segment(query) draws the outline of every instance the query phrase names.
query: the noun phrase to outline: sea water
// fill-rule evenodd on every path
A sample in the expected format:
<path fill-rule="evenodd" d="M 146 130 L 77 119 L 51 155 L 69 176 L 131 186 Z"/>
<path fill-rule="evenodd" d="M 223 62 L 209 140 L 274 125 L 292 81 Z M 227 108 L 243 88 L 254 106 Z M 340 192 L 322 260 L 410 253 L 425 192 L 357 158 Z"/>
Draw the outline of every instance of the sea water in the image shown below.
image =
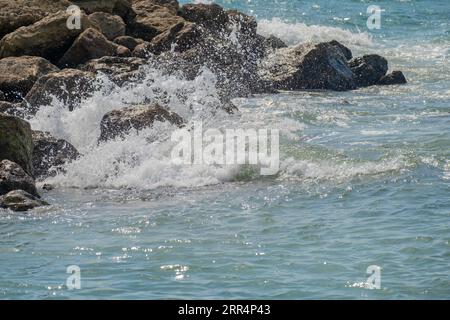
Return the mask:
<path fill-rule="evenodd" d="M 43 182 L 55 185 L 54 191 L 41 191 L 44 199 L 53 204 L 21 215 L 0 209 L 0 299 L 150 299 L 197 298 L 214 299 L 450 299 L 450 4 L 447 0 L 343 1 L 318 0 L 314 1 L 223 0 L 216 2 L 228 8 L 236 8 L 257 17 L 261 35 L 277 35 L 290 45 L 308 41 L 326 41 L 335 39 L 350 47 L 355 55 L 378 53 L 388 58 L 391 70 L 403 70 L 409 83 L 403 86 L 373 87 L 347 92 L 291 92 L 234 100 L 241 113 L 232 116 L 212 111 L 219 100 L 215 90 L 215 76 L 206 69 L 192 82 L 165 75 L 152 66 L 147 66 L 145 82 L 131 87 L 116 88 L 106 79 L 100 79 L 104 86 L 71 113 L 57 99 L 30 120 L 33 128 L 47 131 L 74 144 L 84 156 L 66 167 L 66 172 Z M 172 126 L 159 124 L 141 134 L 131 134 L 125 139 L 98 145 L 100 119 L 106 112 L 149 99 L 158 100 L 164 91 L 172 109 L 190 122 L 200 120 L 208 128 L 264 128 L 280 130 L 280 172 L 274 176 L 261 176 L 253 166 L 175 165 L 170 160 Z M 382 9 L 380 29 L 367 29 L 368 5 L 377 5 Z M 77 266 L 79 286 L 72 288 L 70 270 L 69 266 Z M 179 91 L 187 93 L 188 99 L 179 99 Z"/>

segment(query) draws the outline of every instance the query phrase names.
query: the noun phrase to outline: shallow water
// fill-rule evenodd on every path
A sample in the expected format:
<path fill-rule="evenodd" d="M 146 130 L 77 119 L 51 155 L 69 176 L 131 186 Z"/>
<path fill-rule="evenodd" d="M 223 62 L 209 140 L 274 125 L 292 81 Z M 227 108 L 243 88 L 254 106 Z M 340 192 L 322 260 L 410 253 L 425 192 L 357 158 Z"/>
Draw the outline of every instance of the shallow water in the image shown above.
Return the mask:
<path fill-rule="evenodd" d="M 278 35 L 290 44 L 309 40 L 323 41 L 335 38 L 347 45 L 357 54 L 372 52 L 387 56 L 392 69 L 403 70 L 409 82 L 406 86 L 375 87 L 349 92 L 301 92 L 259 96 L 249 99 L 236 99 L 242 114 L 231 116 L 209 112 L 216 101 L 214 78 L 207 70 L 193 82 L 163 76 L 149 66 L 147 82 L 138 86 L 99 92 L 71 114 L 56 101 L 30 121 L 35 129 L 44 129 L 73 143 L 85 156 L 67 167 L 67 173 L 45 181 L 57 185 L 55 191 L 41 192 L 52 207 L 37 209 L 27 215 L 18 215 L 2 210 L 0 217 L 0 297 L 9 299 L 26 298 L 84 298 L 165 299 L 169 298 L 380 299 L 450 299 L 450 68 L 448 61 L 450 42 L 450 7 L 447 1 L 377 1 L 384 11 L 381 30 L 369 31 L 365 25 L 367 1 L 253 1 L 217 1 L 228 8 L 237 8 L 258 16 L 260 33 Z M 149 145 L 141 135 L 97 146 L 98 123 L 105 112 L 124 106 L 128 101 L 140 102 L 147 98 L 157 98 L 161 88 L 168 92 L 174 110 L 190 121 L 202 119 L 208 127 L 265 127 L 281 129 L 281 172 L 275 177 L 261 177 L 254 167 L 176 166 L 169 162 L 171 143 L 165 140 L 173 128 L 162 125 L 146 132 L 154 141 Z M 81 290 L 68 290 L 66 269 L 70 264 L 81 267 Z M 366 269 L 372 265 L 381 266 L 381 290 L 374 289 L 367 285 Z M 177 89 L 191 93 L 187 103 L 177 100 Z"/>

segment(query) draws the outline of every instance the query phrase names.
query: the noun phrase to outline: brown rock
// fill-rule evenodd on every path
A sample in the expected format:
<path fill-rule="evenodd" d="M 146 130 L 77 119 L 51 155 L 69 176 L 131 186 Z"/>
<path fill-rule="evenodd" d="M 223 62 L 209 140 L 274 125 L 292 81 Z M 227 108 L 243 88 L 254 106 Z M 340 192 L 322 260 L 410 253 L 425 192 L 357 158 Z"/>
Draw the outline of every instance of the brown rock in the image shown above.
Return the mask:
<path fill-rule="evenodd" d="M 89 96 L 94 87 L 95 76 L 93 73 L 74 69 L 64 69 L 60 71 L 48 74 L 42 77 L 35 83 L 33 87 L 27 95 L 25 99 L 29 105 L 32 112 L 36 112 L 40 106 L 49 105 L 52 101 L 52 97 L 56 97 L 60 100 L 72 110 L 80 102 L 82 98 Z"/>
<path fill-rule="evenodd" d="M 145 42 L 141 39 L 134 38 L 129 36 L 121 36 L 114 39 L 114 43 L 125 47 L 132 51 L 136 48 L 137 45 L 144 43 Z"/>
<path fill-rule="evenodd" d="M 186 20 L 195 23 L 204 27 L 211 30 L 216 30 L 224 28 L 229 21 L 229 17 L 222 7 L 216 4 L 185 4 L 179 10 L 178 14 Z"/>
<path fill-rule="evenodd" d="M 187 22 L 180 22 L 172 27 L 171 29 L 157 36 L 147 45 L 142 46 L 141 51 L 143 47 L 144 49 L 155 54 L 159 54 L 165 51 L 169 51 L 173 48 L 175 52 L 182 52 L 191 48 L 198 43 L 201 36 L 201 33 L 199 29 L 195 24 Z"/>
<path fill-rule="evenodd" d="M 118 37 L 125 35 L 126 26 L 123 20 L 120 16 L 110 14 L 102 12 L 97 12 L 92 14 L 88 17 L 93 27 L 100 31 L 108 40 L 113 40 Z"/>
<path fill-rule="evenodd" d="M 88 14 L 91 14 L 97 12 L 103 12 L 111 14 L 120 16 L 126 21 L 133 18 L 135 15 L 131 7 L 131 0 L 71 0 L 72 3 L 80 7 L 80 9 L 84 11 Z"/>
<path fill-rule="evenodd" d="M 142 105 L 129 107 L 119 110 L 115 110 L 108 113 L 104 116 L 101 122 L 101 132 L 100 141 L 105 141 L 117 138 L 118 137 L 123 137 L 132 130 L 138 131 L 152 126 L 155 121 L 167 121 L 173 124 L 180 126 L 183 124 L 183 119 L 178 115 L 165 109 L 158 105 Z"/>
<path fill-rule="evenodd" d="M 81 14 L 81 25 L 82 29 L 69 29 L 67 26 L 67 21 L 70 15 L 63 10 L 54 14 L 50 15 L 35 23 L 29 26 L 20 28 L 4 37 L 0 42 L 0 58 L 15 56 L 21 56 L 25 55 L 38 56 L 42 57 L 54 63 L 58 61 L 85 27 L 89 27 L 89 21 L 86 15 Z"/>
<path fill-rule="evenodd" d="M 93 28 L 89 28 L 82 33 L 78 37 L 60 60 L 59 65 L 66 67 L 74 67 L 84 63 L 92 59 L 96 59 L 105 56 L 113 56 L 117 54 L 118 45 L 110 41 L 98 31 Z"/>
<path fill-rule="evenodd" d="M 42 76 L 59 70 L 58 68 L 43 58 L 30 56 L 23 56 L 19 57 L 11 57 L 0 59 L 0 88 L 5 94 L 5 98 L 9 101 L 15 101 L 24 97 L 32 87 L 36 80 Z"/>

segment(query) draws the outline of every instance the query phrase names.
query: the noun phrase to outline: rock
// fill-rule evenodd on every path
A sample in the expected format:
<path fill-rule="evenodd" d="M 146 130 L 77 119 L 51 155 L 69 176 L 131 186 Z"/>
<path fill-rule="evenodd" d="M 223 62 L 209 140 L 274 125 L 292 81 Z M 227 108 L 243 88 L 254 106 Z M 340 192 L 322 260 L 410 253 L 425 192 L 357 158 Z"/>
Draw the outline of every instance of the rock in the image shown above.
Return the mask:
<path fill-rule="evenodd" d="M 127 30 L 128 35 L 148 41 L 151 41 L 154 37 L 171 29 L 175 25 L 181 22 L 184 22 L 184 19 L 176 15 L 176 10 L 170 5 L 165 6 L 159 1 L 146 0 L 148 1 L 137 1 L 133 2 L 133 8 L 137 15 L 133 20 L 128 23 Z"/>
<path fill-rule="evenodd" d="M 112 15 L 107 13 L 101 12 L 97 12 L 92 14 L 88 17 L 93 27 L 100 31 L 108 40 L 113 40 L 118 37 L 125 36 L 126 25 L 121 17 L 116 15 Z"/>
<path fill-rule="evenodd" d="M 70 4 L 68 1 L 64 0 L 0 0 L 0 39 L 7 34 L 12 32 L 21 27 L 30 25 L 40 20 L 49 14 L 55 13 L 60 10 L 65 10 Z"/>
<path fill-rule="evenodd" d="M 123 46 L 127 48 L 131 51 L 133 51 L 136 47 L 137 46 L 144 43 L 144 40 L 135 38 L 128 36 L 121 36 L 114 39 L 114 43 Z"/>
<path fill-rule="evenodd" d="M 17 117 L 0 113 L 0 160 L 9 160 L 16 163 L 22 167 L 29 175 L 33 176 L 32 159 L 33 143 L 32 141 L 31 128 L 29 123 Z"/>
<path fill-rule="evenodd" d="M 25 55 L 38 56 L 45 58 L 53 63 L 57 62 L 72 44 L 77 37 L 84 29 L 90 25 L 86 15 L 81 14 L 81 23 L 82 29 L 69 29 L 67 26 L 67 21 L 70 15 L 63 10 L 54 14 L 50 15 L 35 23 L 29 26 L 20 28 L 11 33 L 7 34 L 0 42 L 0 58 L 15 56 L 21 56 Z"/>
<path fill-rule="evenodd" d="M 228 10 L 226 13 L 228 17 L 227 22 L 230 23 L 232 28 L 236 28 L 239 32 L 239 33 L 248 35 L 255 36 L 257 32 L 257 22 L 255 18 L 251 16 L 245 14 L 236 10 Z"/>
<path fill-rule="evenodd" d="M 111 57 L 102 57 L 104 58 L 96 59 L 92 60 L 81 66 L 81 69 L 89 72 L 96 73 L 100 72 L 105 74 L 115 83 L 121 87 L 125 82 L 133 81 L 132 80 L 136 81 L 143 78 L 144 74 L 140 69 L 142 66 L 146 64 L 146 60 L 134 57 L 135 58 Z"/>
<path fill-rule="evenodd" d="M 179 9 L 178 14 L 186 20 L 195 23 L 204 27 L 210 30 L 222 30 L 229 21 L 229 17 L 222 7 L 216 4 L 201 4 L 185 4 Z"/>
<path fill-rule="evenodd" d="M 40 199 L 25 191 L 21 190 L 14 190 L 0 197 L 0 207 L 3 208 L 18 212 L 22 212 L 30 210 L 37 207 L 46 206 L 50 205 L 48 203 Z"/>
<path fill-rule="evenodd" d="M 80 9 L 84 11 L 88 14 L 91 14 L 97 12 L 102 12 L 120 16 L 122 18 L 126 21 L 134 18 L 135 14 L 132 9 L 130 0 L 71 0 L 72 3 L 80 7 Z"/>
<path fill-rule="evenodd" d="M 328 42 L 328 44 L 334 46 L 342 52 L 347 60 L 351 60 L 353 58 L 353 54 L 352 54 L 351 50 L 342 44 L 335 40 L 331 40 L 333 41 Z"/>
<path fill-rule="evenodd" d="M 89 28 L 82 33 L 78 37 L 60 60 L 59 65 L 66 67 L 74 67 L 84 63 L 92 59 L 100 58 L 106 56 L 113 56 L 117 54 L 118 49 L 118 45 L 110 41 L 98 31 L 93 28 Z"/>
<path fill-rule="evenodd" d="M 25 96 L 32 87 L 37 79 L 51 72 L 54 72 L 60 70 L 58 68 L 43 58 L 30 56 L 23 56 L 19 57 L 11 57 L 0 59 L 0 88 L 5 94 L 7 100 L 13 102 L 19 100 Z"/>
<path fill-rule="evenodd" d="M 389 74 L 382 77 L 377 83 L 379 85 L 389 85 L 406 84 L 407 82 L 406 78 L 402 72 L 400 71 L 393 71 L 393 72 Z"/>
<path fill-rule="evenodd" d="M 118 137 L 123 137 L 132 130 L 140 131 L 141 130 L 152 126 L 155 121 L 160 121 L 164 122 L 167 121 L 178 126 L 183 125 L 183 119 L 178 115 L 165 109 L 158 105 L 155 104 L 151 105 L 144 105 L 128 107 L 120 110 L 115 110 L 108 113 L 104 116 L 101 122 L 101 132 L 100 141 L 105 141 L 117 138 Z"/>
<path fill-rule="evenodd" d="M 17 164 L 9 160 L 2 160 L 0 163 L 0 195 L 3 195 L 11 191 L 19 189 L 25 190 L 29 193 L 39 197 L 37 190 L 35 186 L 35 182 L 33 178 L 29 175 Z"/>
<path fill-rule="evenodd" d="M 94 73 L 73 69 L 64 69 L 62 70 L 48 74 L 40 78 L 34 85 L 25 98 L 31 113 L 36 112 L 40 106 L 49 105 L 52 101 L 53 96 L 57 98 L 70 108 L 68 110 L 73 110 L 76 105 L 80 103 L 82 98 L 88 97 L 94 89 L 95 75 Z"/>
<path fill-rule="evenodd" d="M 168 51 L 172 49 L 176 52 L 182 52 L 191 48 L 197 44 L 201 36 L 201 32 L 195 24 L 187 22 L 180 22 L 165 32 L 160 34 L 153 39 L 148 45 L 144 45 L 139 48 L 136 52 L 142 52 L 141 50 L 147 51 L 158 55 L 165 51 Z M 139 57 L 140 53 L 134 53 Z"/>
<path fill-rule="evenodd" d="M 6 96 L 0 89 L 0 101 L 5 101 L 6 100 Z"/>
<path fill-rule="evenodd" d="M 387 73 L 388 69 L 388 63 L 386 59 L 380 56 L 375 54 L 365 55 L 364 56 L 355 58 L 349 61 L 349 65 L 355 76 L 355 80 L 358 87 L 365 87 L 369 86 L 374 85 Z"/>
<path fill-rule="evenodd" d="M 22 105 L 21 103 L 15 103 L 4 101 L 0 101 L 0 113 L 5 113 L 3 114 L 18 116 L 19 118 L 23 118 Z"/>
<path fill-rule="evenodd" d="M 34 173 L 36 178 L 46 178 L 54 175 L 61 171 L 64 165 L 78 158 L 80 155 L 76 148 L 68 142 L 62 139 L 56 139 L 47 132 L 37 131 L 33 131 L 32 136 L 34 145 L 33 156 L 33 161 Z"/>
<path fill-rule="evenodd" d="M 264 39 L 265 45 L 267 47 L 271 49 L 277 49 L 284 48 L 288 47 L 282 40 L 273 35 L 268 36 L 270 37 Z"/>
<path fill-rule="evenodd" d="M 320 89 L 325 89 L 341 91 L 344 90 L 356 89 L 353 72 L 347 64 L 347 60 L 346 53 L 334 43 L 327 42 L 325 43 L 299 45 L 295 47 L 284 48 L 280 49 L 266 57 L 260 64 L 260 75 L 263 79 L 272 84 L 274 88 L 285 90 Z"/>

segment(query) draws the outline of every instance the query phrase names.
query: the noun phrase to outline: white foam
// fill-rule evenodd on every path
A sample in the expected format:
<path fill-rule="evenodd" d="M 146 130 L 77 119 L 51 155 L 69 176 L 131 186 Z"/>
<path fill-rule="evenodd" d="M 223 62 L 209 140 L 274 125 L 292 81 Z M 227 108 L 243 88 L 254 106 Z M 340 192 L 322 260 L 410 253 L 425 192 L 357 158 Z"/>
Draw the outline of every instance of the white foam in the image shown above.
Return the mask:
<path fill-rule="evenodd" d="M 258 22 L 258 33 L 264 36 L 268 36 L 272 35 L 276 36 L 284 41 L 289 45 L 294 45 L 307 42 L 322 42 L 336 40 L 346 45 L 362 46 L 369 47 L 373 44 L 372 40 L 369 34 L 360 32 L 356 33 L 341 28 L 315 25 L 308 25 L 300 22 L 290 23 L 278 18 L 273 18 L 270 20 L 262 20 Z"/>

